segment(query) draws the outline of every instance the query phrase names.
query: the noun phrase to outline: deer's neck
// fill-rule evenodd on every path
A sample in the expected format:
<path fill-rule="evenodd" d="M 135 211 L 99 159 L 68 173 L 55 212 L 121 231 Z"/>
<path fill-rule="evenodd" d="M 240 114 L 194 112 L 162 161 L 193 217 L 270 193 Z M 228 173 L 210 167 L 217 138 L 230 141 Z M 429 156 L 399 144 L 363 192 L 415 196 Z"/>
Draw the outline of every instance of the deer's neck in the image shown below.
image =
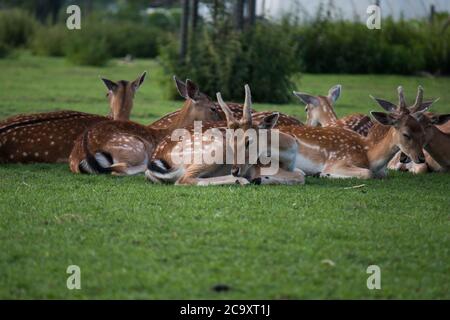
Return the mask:
<path fill-rule="evenodd" d="M 399 149 L 396 142 L 396 132 L 394 128 L 389 126 L 385 126 L 380 124 L 375 124 L 371 130 L 369 135 L 366 140 L 368 150 L 367 154 L 371 169 L 374 172 L 382 170 L 386 167 L 388 163 L 395 155 Z"/>
<path fill-rule="evenodd" d="M 338 119 L 332 105 L 327 97 L 321 97 L 322 103 L 322 105 L 318 107 L 322 109 L 320 110 L 321 114 L 321 125 L 323 126 L 327 126 L 335 123 Z"/>
<path fill-rule="evenodd" d="M 450 169 L 450 135 L 443 132 L 434 126 L 433 127 L 432 137 L 430 140 L 425 146 L 424 149 L 430 154 L 432 158 L 442 166 Z"/>

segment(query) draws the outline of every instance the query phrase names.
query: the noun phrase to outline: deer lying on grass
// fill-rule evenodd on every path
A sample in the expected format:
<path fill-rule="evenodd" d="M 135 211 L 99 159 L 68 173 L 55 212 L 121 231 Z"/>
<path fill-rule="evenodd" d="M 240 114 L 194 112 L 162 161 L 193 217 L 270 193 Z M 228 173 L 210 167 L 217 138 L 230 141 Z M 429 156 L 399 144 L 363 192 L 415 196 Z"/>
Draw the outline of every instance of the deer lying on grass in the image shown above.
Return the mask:
<path fill-rule="evenodd" d="M 425 137 L 423 128 L 414 117 L 407 112 L 402 90 L 399 86 L 400 103 L 397 112 L 384 113 L 380 112 L 370 112 L 376 121 L 366 138 L 352 131 L 337 127 L 301 127 L 281 126 L 279 131 L 291 134 L 296 138 L 300 146 L 297 158 L 297 168 L 310 175 L 319 175 L 323 177 L 340 178 L 349 178 L 354 177 L 361 178 L 384 177 L 386 166 L 399 149 L 409 156 L 415 163 L 423 163 L 425 159 L 422 149 Z M 419 111 L 415 116 L 424 111 Z"/>
<path fill-rule="evenodd" d="M 155 183 L 173 183 L 177 185 L 218 185 L 239 184 L 244 185 L 253 182 L 260 184 L 304 184 L 304 176 L 301 171 L 295 169 L 295 159 L 298 146 L 295 139 L 288 134 L 280 133 L 278 137 L 279 143 L 279 150 L 271 153 L 271 160 L 278 163 L 279 167 L 275 174 L 265 175 L 263 171 L 264 167 L 259 161 L 260 156 L 267 153 L 272 142 L 271 137 L 266 145 L 261 141 L 260 134 L 263 130 L 267 130 L 267 137 L 271 136 L 272 131 L 280 115 L 275 112 L 263 118 L 259 124 L 254 123 L 251 110 L 251 97 L 250 88 L 246 84 L 245 89 L 245 100 L 242 119 L 237 121 L 228 105 L 222 99 L 219 92 L 217 96 L 218 102 L 224 113 L 227 121 L 220 126 L 212 127 L 202 127 L 204 136 L 197 135 L 193 128 L 185 129 L 182 141 L 174 141 L 173 137 L 167 137 L 158 145 L 153 156 L 153 160 L 145 174 L 148 180 Z M 243 156 L 243 161 L 238 161 L 240 151 Z M 249 158 L 253 155 L 255 160 L 252 164 Z M 174 161 L 181 158 L 190 160 L 188 161 Z M 240 131 L 240 135 L 236 133 Z"/>
<path fill-rule="evenodd" d="M 74 111 L 60 111 L 14 116 L 0 122 L 0 163 L 30 163 L 43 162 L 48 163 L 67 162 L 75 141 L 87 128 L 96 123 L 111 119 L 120 120 L 128 120 L 133 104 L 134 94 L 144 81 L 146 73 L 145 72 L 133 82 L 123 81 L 114 82 L 105 78 L 101 78 L 108 90 L 108 96 L 110 104 L 110 113 L 109 117 Z"/>
<path fill-rule="evenodd" d="M 150 126 L 155 129 L 165 129 L 172 125 L 178 119 L 183 118 L 179 115 L 182 109 L 180 109 L 166 115 L 151 124 Z M 218 104 L 205 94 L 198 90 L 198 86 L 190 80 L 188 81 L 197 88 L 197 96 L 192 98 L 194 98 L 202 103 L 205 108 L 209 107 L 214 110 L 219 112 L 221 116 L 221 119 L 225 119 L 225 115 Z M 304 125 L 299 120 L 294 117 L 280 113 L 277 125 Z M 241 104 L 227 102 L 227 105 L 235 118 L 241 118 L 243 113 L 243 105 Z M 183 98 L 188 99 L 187 92 L 187 85 L 175 77 L 174 78 L 175 84 L 179 93 Z M 251 109 L 253 120 L 258 123 L 264 119 L 264 118 L 272 113 L 271 111 L 255 112 Z"/>
<path fill-rule="evenodd" d="M 446 162 L 445 158 L 449 159 L 450 155 L 450 148 L 446 140 L 447 133 L 450 133 L 450 127 L 448 124 L 449 115 L 435 115 L 426 111 L 434 103 L 439 99 L 423 101 L 423 88 L 419 85 L 416 97 L 415 103 L 404 111 L 413 114 L 423 111 L 417 115 L 417 119 L 424 129 L 426 134 L 424 151 L 426 163 L 422 164 L 418 164 L 411 162 L 409 158 L 403 153 L 397 153 L 395 157 L 391 160 L 388 166 L 389 169 L 404 171 L 409 171 L 417 174 L 429 171 L 445 171 Z M 383 101 L 382 105 L 387 110 L 395 110 L 396 106 L 389 102 Z M 428 152 L 428 148 L 439 159 L 438 161 Z M 444 167 L 440 167 L 442 162 Z M 438 147 L 442 144 L 442 148 Z"/>
<path fill-rule="evenodd" d="M 199 90 L 198 86 L 189 79 L 184 83 L 174 77 L 175 84 L 181 96 L 187 100 L 181 109 L 167 115 L 161 119 L 146 127 L 137 124 L 123 123 L 103 123 L 91 128 L 81 137 L 77 141 L 70 157 L 70 167 L 72 172 L 79 173 L 111 173 L 119 175 L 128 175 L 143 172 L 146 168 L 154 147 L 161 139 L 176 129 L 192 125 L 194 121 L 217 121 L 225 119 L 225 114 L 221 111 L 220 107 Z M 287 115 L 282 115 L 282 121 L 287 124 L 301 125 L 300 121 Z M 261 121 L 271 112 L 256 112 L 254 119 L 257 123 Z M 232 104 L 234 115 L 242 114 L 242 105 Z"/>
<path fill-rule="evenodd" d="M 449 123 L 450 119 L 450 114 L 445 114 L 443 115 L 429 115 L 431 116 L 424 115 L 419 118 L 419 123 L 423 126 L 426 133 L 426 143 L 424 149 L 430 156 L 432 160 L 437 163 L 439 167 L 435 169 L 435 171 L 448 172 L 450 171 L 450 134 L 442 131 L 437 127 L 444 124 Z"/>
<path fill-rule="evenodd" d="M 181 109 L 165 118 L 164 125 L 160 122 L 156 125 L 145 126 L 129 121 L 107 121 L 91 126 L 76 142 L 69 161 L 71 171 L 75 173 L 111 173 L 119 175 L 131 175 L 144 172 L 155 147 L 162 138 L 176 129 L 191 125 L 195 121 L 218 121 L 223 119 L 217 108 L 211 104 L 209 99 L 200 92 L 196 84 L 188 79 L 185 84 L 175 78 L 177 87 L 181 94 L 186 100 Z"/>
<path fill-rule="evenodd" d="M 328 127 L 330 126 L 335 127 L 341 127 L 358 133 L 366 137 L 371 127 L 372 127 L 373 123 L 369 117 L 363 114 L 352 114 L 339 119 L 336 114 L 333 107 L 340 96 L 341 92 L 341 85 L 336 85 L 330 89 L 327 96 L 315 96 L 305 93 L 297 92 L 293 92 L 302 102 L 306 104 L 305 110 L 307 114 L 307 125 L 315 127 L 317 126 Z"/>

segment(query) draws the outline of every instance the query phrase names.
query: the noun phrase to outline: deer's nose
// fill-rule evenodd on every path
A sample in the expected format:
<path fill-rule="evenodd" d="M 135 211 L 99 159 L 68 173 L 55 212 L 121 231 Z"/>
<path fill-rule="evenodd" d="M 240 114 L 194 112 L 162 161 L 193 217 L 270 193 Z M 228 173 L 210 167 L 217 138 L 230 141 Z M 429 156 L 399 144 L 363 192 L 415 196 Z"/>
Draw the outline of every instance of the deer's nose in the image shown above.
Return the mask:
<path fill-rule="evenodd" d="M 231 174 L 236 177 L 239 176 L 240 170 L 240 168 L 238 167 L 233 167 L 231 171 Z"/>
<path fill-rule="evenodd" d="M 410 162 L 411 160 L 407 155 L 402 152 L 400 156 L 400 163 L 401 163 L 405 164 Z"/>

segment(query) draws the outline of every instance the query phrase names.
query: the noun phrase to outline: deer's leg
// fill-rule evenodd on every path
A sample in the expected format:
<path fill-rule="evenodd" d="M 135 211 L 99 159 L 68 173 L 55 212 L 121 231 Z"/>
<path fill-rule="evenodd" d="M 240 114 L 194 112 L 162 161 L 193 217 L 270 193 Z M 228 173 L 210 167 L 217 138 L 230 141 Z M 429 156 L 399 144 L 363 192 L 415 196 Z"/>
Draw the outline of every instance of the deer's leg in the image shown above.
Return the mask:
<path fill-rule="evenodd" d="M 387 166 L 387 168 L 390 170 L 403 171 L 408 171 L 409 168 L 408 168 L 407 164 L 401 163 L 400 160 L 401 151 L 398 151 L 394 157 L 389 162 Z"/>
<path fill-rule="evenodd" d="M 253 178 L 251 182 L 256 182 L 257 184 L 268 185 L 286 185 L 305 184 L 305 177 L 302 171 L 298 169 L 294 169 L 294 171 L 289 171 L 279 168 L 277 174 L 273 175 L 259 175 Z"/>
<path fill-rule="evenodd" d="M 123 135 L 121 139 L 109 141 L 103 148 L 101 152 L 98 152 L 94 155 L 98 163 L 103 167 L 111 170 L 112 175 L 135 175 L 144 172 L 147 168 L 149 160 L 149 152 L 151 152 L 150 146 L 144 141 L 137 137 L 133 136 Z M 104 154 L 109 154 L 112 163 L 110 163 L 108 159 L 104 157 Z"/>
<path fill-rule="evenodd" d="M 435 172 L 445 172 L 446 170 L 433 159 L 429 154 L 429 153 L 424 150 L 424 152 L 426 160 L 427 165 L 430 171 Z"/>
<path fill-rule="evenodd" d="M 331 165 L 326 165 L 323 171 L 321 172 L 320 177 L 335 178 L 345 179 L 348 178 L 354 178 L 367 179 L 372 178 L 372 172 L 368 169 L 355 166 L 344 163 L 336 163 Z"/>
<path fill-rule="evenodd" d="M 410 172 L 411 172 L 414 174 L 420 174 L 427 173 L 428 171 L 428 167 L 427 163 L 420 164 L 414 163 L 412 163 L 410 168 L 409 171 Z"/>
<path fill-rule="evenodd" d="M 206 174 L 209 172 L 215 172 L 217 168 L 217 165 L 205 165 L 193 165 L 189 166 L 184 175 L 177 180 L 176 185 L 196 185 L 200 186 L 221 185 L 232 185 L 236 184 L 241 185 L 245 185 L 250 183 L 246 178 L 238 177 L 231 175 L 226 175 L 214 177 L 206 178 L 200 178 L 200 174 Z"/>
<path fill-rule="evenodd" d="M 80 161 L 82 161 L 85 157 L 83 150 L 82 139 L 82 135 L 80 135 L 75 142 L 74 146 L 69 157 L 69 162 L 70 170 L 74 173 L 80 173 Z"/>

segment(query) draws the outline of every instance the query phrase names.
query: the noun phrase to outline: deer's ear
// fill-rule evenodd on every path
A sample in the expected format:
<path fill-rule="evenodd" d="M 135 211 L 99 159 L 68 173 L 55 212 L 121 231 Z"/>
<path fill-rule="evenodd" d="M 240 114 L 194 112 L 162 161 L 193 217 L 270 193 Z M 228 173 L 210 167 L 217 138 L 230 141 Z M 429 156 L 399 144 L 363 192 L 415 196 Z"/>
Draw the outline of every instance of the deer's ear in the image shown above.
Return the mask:
<path fill-rule="evenodd" d="M 276 125 L 279 118 L 279 114 L 278 112 L 274 112 L 274 113 L 263 118 L 263 119 L 258 126 L 261 129 L 271 129 Z"/>
<path fill-rule="evenodd" d="M 420 107 L 417 111 L 427 111 L 433 104 L 439 100 L 439 98 L 436 98 L 438 99 L 426 101 L 422 103 Z"/>
<path fill-rule="evenodd" d="M 328 94 L 328 98 L 334 103 L 339 99 L 341 93 L 342 87 L 343 86 L 339 85 L 340 84 L 334 86 L 329 90 Z"/>
<path fill-rule="evenodd" d="M 199 93 L 199 89 L 197 85 L 192 81 L 189 79 L 186 80 L 186 85 L 187 95 L 190 99 L 194 100 L 198 99 Z"/>
<path fill-rule="evenodd" d="M 442 125 L 444 124 L 448 121 L 450 121 L 450 114 L 445 114 L 441 115 L 436 115 L 431 118 L 431 122 L 435 125 Z"/>
<path fill-rule="evenodd" d="M 387 113 L 371 111 L 371 114 L 376 121 L 383 125 L 392 126 L 396 125 L 399 121 L 399 119 L 392 114 L 387 114 Z"/>
<path fill-rule="evenodd" d="M 186 86 L 186 84 L 178 79 L 176 76 L 173 76 L 173 79 L 178 92 L 179 92 L 180 96 L 186 99 L 188 99 L 187 91 Z"/>
<path fill-rule="evenodd" d="M 394 104 L 388 101 L 370 96 L 373 99 L 385 110 L 388 112 L 394 112 L 397 110 L 397 106 Z"/>
<path fill-rule="evenodd" d="M 135 91 L 137 91 L 144 81 L 146 76 L 147 71 L 144 71 L 141 76 L 140 76 L 135 80 L 134 80 L 132 84 L 133 84 L 133 87 Z"/>
<path fill-rule="evenodd" d="M 320 102 L 318 98 L 316 97 L 305 93 L 297 92 L 293 91 L 294 95 L 298 97 L 304 104 L 309 105 L 319 106 L 320 104 Z"/>
<path fill-rule="evenodd" d="M 101 78 L 101 79 L 109 91 L 115 91 L 117 89 L 118 85 L 116 82 L 110 80 L 105 78 Z"/>

